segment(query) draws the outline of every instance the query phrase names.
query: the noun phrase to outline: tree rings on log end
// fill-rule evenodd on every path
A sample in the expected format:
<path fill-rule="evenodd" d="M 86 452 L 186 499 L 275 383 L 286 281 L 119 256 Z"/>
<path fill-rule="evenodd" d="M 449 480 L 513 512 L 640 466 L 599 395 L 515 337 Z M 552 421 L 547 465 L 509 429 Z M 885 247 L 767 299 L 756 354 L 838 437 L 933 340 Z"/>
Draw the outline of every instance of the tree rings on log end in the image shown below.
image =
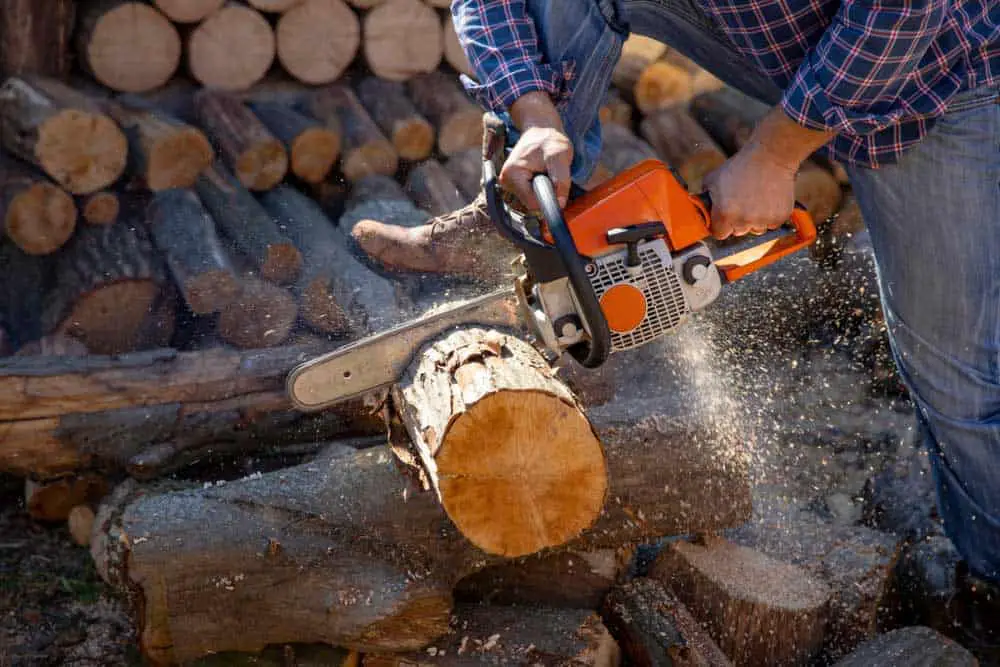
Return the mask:
<path fill-rule="evenodd" d="M 641 73 L 633 91 L 637 107 L 644 113 L 649 113 L 659 108 L 663 108 L 690 99 L 692 91 L 692 78 L 689 72 L 676 64 L 662 60 L 652 64 Z"/>
<path fill-rule="evenodd" d="M 417 75 L 433 71 L 440 65 L 443 55 L 443 38 L 441 21 L 437 12 L 419 0 L 387 0 L 364 16 L 364 33 L 363 48 L 365 60 L 374 74 L 389 81 L 405 81 Z"/>
<path fill-rule="evenodd" d="M 85 198 L 81 208 L 82 217 L 87 223 L 95 225 L 109 225 L 117 221 L 120 210 L 120 203 L 117 195 L 111 192 L 97 192 Z"/>
<path fill-rule="evenodd" d="M 354 11 L 341 0 L 306 0 L 281 16 L 276 29 L 277 51 L 278 60 L 286 71 L 301 82 L 313 85 L 331 83 L 339 78 L 355 58 L 361 42 L 361 31 L 360 22 Z"/>
<path fill-rule="evenodd" d="M 155 0 L 156 6 L 172 21 L 179 23 L 198 23 L 222 7 L 226 0 Z"/>
<path fill-rule="evenodd" d="M 189 277 L 183 286 L 190 309 L 196 314 L 206 314 L 215 313 L 233 302 L 239 296 L 240 288 L 230 272 L 211 270 Z"/>
<path fill-rule="evenodd" d="M 341 167 L 345 177 L 350 181 L 355 182 L 369 175 L 378 174 L 390 176 L 394 175 L 398 167 L 398 155 L 389 143 L 376 141 L 361 146 L 345 155 Z"/>
<path fill-rule="evenodd" d="M 141 2 L 127 2 L 105 13 L 95 25 L 86 44 L 86 63 L 98 81 L 117 91 L 137 93 L 151 90 L 166 84 L 173 76 L 179 67 L 182 50 L 180 34 L 168 18 L 151 6 Z"/>
<path fill-rule="evenodd" d="M 273 244 L 267 247 L 265 260 L 261 269 L 261 275 L 265 280 L 279 284 L 286 284 L 294 280 L 299 275 L 302 264 L 302 256 L 298 249 L 291 243 Z"/>
<path fill-rule="evenodd" d="M 76 225 L 77 211 L 75 203 L 71 196 L 60 188 L 50 183 L 36 182 L 13 198 L 7 209 L 4 221 L 4 226 L 7 234 L 21 250 L 30 255 L 44 255 L 52 253 L 65 244 L 72 235 Z"/>
<path fill-rule="evenodd" d="M 440 151 L 448 157 L 467 149 L 481 146 L 483 133 L 483 117 L 480 109 L 471 104 L 468 109 L 451 115 L 439 130 L 438 141 Z"/>
<path fill-rule="evenodd" d="M 433 150 L 435 141 L 435 132 L 433 127 L 423 119 L 412 119 L 398 125 L 394 130 L 391 140 L 400 157 L 407 160 L 416 161 L 424 159 L 430 155 Z"/>
<path fill-rule="evenodd" d="M 279 184 L 286 175 L 288 168 L 288 155 L 282 143 L 275 139 L 252 146 L 242 153 L 237 160 L 235 167 L 235 174 L 239 180 L 248 190 L 268 190 Z"/>
<path fill-rule="evenodd" d="M 75 109 L 64 109 L 44 121 L 38 129 L 38 140 L 35 146 L 35 156 L 43 170 L 55 181 L 73 194 L 90 194 L 115 182 L 124 172 L 127 162 L 128 148 L 127 139 L 118 125 L 109 117 Z"/>
<path fill-rule="evenodd" d="M 329 174 L 339 155 L 341 143 L 339 135 L 323 127 L 308 128 L 294 139 L 290 148 L 291 168 L 294 174 L 307 183 L 315 184 L 323 182 Z"/>
<path fill-rule="evenodd" d="M 152 190 L 192 187 L 200 174 L 211 165 L 214 157 L 214 150 L 203 132 L 193 127 L 187 127 L 169 134 L 150 147 L 146 169 L 147 186 Z"/>
<path fill-rule="evenodd" d="M 161 290 L 154 281 L 146 280 L 124 280 L 104 286 L 81 297 L 74 305 L 70 313 L 59 327 L 64 333 L 82 341 L 90 352 L 96 354 L 118 354 L 134 350 L 143 333 L 148 317 Z"/>
<path fill-rule="evenodd" d="M 267 20 L 257 11 L 249 7 L 231 4 L 210 16 L 193 31 L 188 42 L 188 61 L 191 75 L 204 86 L 221 90 L 244 90 L 263 79 L 275 60 L 276 42 L 274 32 Z"/>

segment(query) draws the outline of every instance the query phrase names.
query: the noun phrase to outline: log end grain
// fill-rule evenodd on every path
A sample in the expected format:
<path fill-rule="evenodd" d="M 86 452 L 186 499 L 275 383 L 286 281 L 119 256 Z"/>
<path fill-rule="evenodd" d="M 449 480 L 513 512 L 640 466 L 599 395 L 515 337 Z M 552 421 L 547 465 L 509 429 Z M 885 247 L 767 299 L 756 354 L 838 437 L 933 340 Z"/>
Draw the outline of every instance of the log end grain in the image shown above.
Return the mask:
<path fill-rule="evenodd" d="M 304 130 L 292 143 L 290 149 L 290 163 L 292 172 L 307 183 L 316 184 L 323 182 L 329 174 L 337 160 L 340 153 L 341 141 L 338 134 L 325 127 L 315 127 Z"/>
<path fill-rule="evenodd" d="M 155 0 L 155 4 L 165 16 L 175 23 L 199 23 L 222 7 L 227 0 Z"/>
<path fill-rule="evenodd" d="M 63 521 L 67 519 L 72 509 L 81 504 L 99 501 L 109 490 L 107 481 L 102 477 L 91 474 L 78 476 L 73 476 L 47 482 L 38 482 L 28 479 L 25 484 L 25 502 L 28 513 L 34 519 L 46 521 Z"/>
<path fill-rule="evenodd" d="M 234 173 L 243 185 L 250 190 L 261 191 L 270 189 L 278 185 L 284 178 L 287 173 L 289 165 L 289 157 L 284 145 L 276 139 L 269 139 L 255 144 L 247 148 L 236 160 L 234 167 Z"/>
<path fill-rule="evenodd" d="M 70 313 L 60 325 L 59 332 L 78 339 L 92 352 L 109 354 L 126 352 L 133 350 L 148 320 L 148 315 L 160 291 L 158 286 L 150 280 L 122 280 L 82 296 L 74 305 Z M 123 304 L 128 304 L 128 308 L 123 308 Z"/>
<path fill-rule="evenodd" d="M 420 0 L 387 0 L 366 14 L 363 23 L 363 51 L 366 61 L 373 73 L 381 78 L 393 81 L 405 81 L 417 75 L 434 71 L 439 65 L 443 56 L 443 44 L 442 25 L 436 11 Z"/>
<path fill-rule="evenodd" d="M 286 340 L 296 320 L 298 307 L 294 298 L 288 290 L 263 281 L 246 279 L 239 295 L 233 302 L 221 310 L 217 324 L 217 329 L 223 340 L 239 349 L 253 349 L 272 347 Z"/>
<path fill-rule="evenodd" d="M 188 43 L 188 62 L 191 75 L 204 86 L 224 90 L 245 90 L 262 79 L 273 64 L 276 51 L 276 41 L 273 29 L 263 16 L 253 8 L 236 4 L 232 4 L 211 15 L 191 33 Z"/>
<path fill-rule="evenodd" d="M 110 118 L 104 115 L 76 109 L 67 108 L 46 119 L 38 128 L 38 140 L 33 151 L 40 165 L 55 181 L 73 194 L 90 194 L 106 187 L 118 180 L 126 168 L 128 151 L 127 139 L 118 125 Z"/>
<path fill-rule="evenodd" d="M 112 89 L 123 92 L 142 92 L 152 90 L 166 84 L 179 68 L 182 49 L 181 38 L 177 30 L 167 17 L 153 7 L 142 2 L 125 2 L 103 14 L 95 25 L 85 45 L 84 59 L 97 80 Z"/>
<path fill-rule="evenodd" d="M 413 118 L 399 123 L 394 129 L 390 138 L 400 158 L 412 161 L 416 161 L 424 159 L 430 155 L 434 147 L 436 135 L 433 126 L 421 118 Z"/>
<path fill-rule="evenodd" d="M 308 281 L 301 291 L 300 302 L 300 307 L 303 319 L 311 327 L 318 331 L 333 334 L 345 334 L 352 329 L 350 318 L 329 289 L 329 277 L 324 274 Z"/>
<path fill-rule="evenodd" d="M 73 198 L 63 190 L 54 184 L 38 181 L 12 198 L 7 208 L 3 223 L 6 233 L 27 255 L 44 255 L 54 252 L 68 241 L 75 229 L 78 212 Z"/>
<path fill-rule="evenodd" d="M 298 80 L 311 85 L 330 83 L 338 79 L 354 59 L 361 44 L 361 24 L 355 12 L 341 0 L 305 0 L 281 16 L 276 29 L 277 57 L 283 68 Z"/>
<path fill-rule="evenodd" d="M 688 100 L 692 97 L 692 80 L 691 73 L 685 69 L 671 62 L 662 60 L 652 64 L 643 71 L 635 85 L 633 93 L 636 105 L 643 113 L 649 113 L 657 109 L 665 108 L 674 104 Z"/>
<path fill-rule="evenodd" d="M 146 171 L 146 184 L 152 190 L 160 190 L 191 187 L 197 178 L 214 160 L 214 151 L 205 134 L 195 127 L 186 126 L 161 138 L 148 149 Z"/>
<path fill-rule="evenodd" d="M 81 213 L 83 218 L 88 224 L 99 225 L 105 225 L 112 224 L 117 221 L 120 210 L 119 196 L 112 192 L 104 191 L 92 194 L 84 199 L 81 206 Z"/>
<path fill-rule="evenodd" d="M 294 280 L 299 275 L 302 264 L 302 257 L 300 252 L 291 242 L 268 245 L 261 270 L 261 276 L 266 280 L 279 284 L 287 284 Z"/>
<path fill-rule="evenodd" d="M 450 156 L 465 150 L 481 146 L 483 134 L 483 116 L 480 109 L 471 104 L 468 108 L 451 115 L 439 130 L 438 141 L 439 150 L 446 156 Z"/>
<path fill-rule="evenodd" d="M 346 152 L 342 159 L 341 169 L 348 180 L 352 182 L 356 182 L 369 175 L 384 175 L 391 176 L 396 173 L 399 163 L 399 155 L 388 141 L 377 140 L 360 145 L 356 149 Z"/>

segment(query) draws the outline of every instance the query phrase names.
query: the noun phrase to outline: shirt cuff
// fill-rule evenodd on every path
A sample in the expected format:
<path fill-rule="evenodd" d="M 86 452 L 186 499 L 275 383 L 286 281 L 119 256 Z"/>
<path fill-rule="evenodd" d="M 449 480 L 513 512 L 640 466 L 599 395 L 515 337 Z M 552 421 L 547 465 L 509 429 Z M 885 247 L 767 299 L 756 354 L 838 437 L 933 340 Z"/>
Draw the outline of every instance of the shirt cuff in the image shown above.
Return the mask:
<path fill-rule="evenodd" d="M 565 61 L 555 64 L 537 64 L 533 63 L 516 66 L 492 77 L 487 83 L 478 83 L 465 74 L 460 75 L 461 81 L 467 92 L 484 108 L 499 113 L 506 112 L 517 99 L 527 93 L 538 91 L 547 93 L 557 108 L 562 108 L 567 103 L 572 92 L 572 83 L 575 69 L 572 62 Z"/>

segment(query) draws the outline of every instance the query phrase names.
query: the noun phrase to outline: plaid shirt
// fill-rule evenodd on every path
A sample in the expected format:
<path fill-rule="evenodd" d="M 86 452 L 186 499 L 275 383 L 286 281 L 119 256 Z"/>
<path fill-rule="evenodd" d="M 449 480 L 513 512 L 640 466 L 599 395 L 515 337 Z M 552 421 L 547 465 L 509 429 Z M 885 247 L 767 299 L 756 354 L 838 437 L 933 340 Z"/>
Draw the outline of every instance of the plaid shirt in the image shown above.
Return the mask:
<path fill-rule="evenodd" d="M 739 51 L 784 91 L 780 104 L 789 117 L 805 127 L 839 133 L 827 148 L 832 159 L 875 167 L 893 161 L 922 138 L 956 93 L 973 87 L 997 84 L 1000 73 L 1000 3 L 996 0 L 698 0 L 703 9 L 721 25 Z M 572 91 L 573 63 L 543 63 L 535 28 L 522 0 L 453 0 L 452 11 L 459 38 L 479 81 L 462 76 L 467 90 L 485 107 L 501 112 L 523 93 L 536 90 L 548 92 L 559 105 Z"/>

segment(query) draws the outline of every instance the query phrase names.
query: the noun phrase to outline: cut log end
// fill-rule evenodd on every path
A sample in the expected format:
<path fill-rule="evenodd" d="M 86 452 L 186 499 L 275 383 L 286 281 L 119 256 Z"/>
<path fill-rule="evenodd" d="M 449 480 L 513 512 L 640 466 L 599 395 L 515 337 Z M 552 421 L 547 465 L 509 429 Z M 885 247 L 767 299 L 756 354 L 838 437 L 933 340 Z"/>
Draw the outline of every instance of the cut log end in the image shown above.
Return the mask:
<path fill-rule="evenodd" d="M 350 181 L 355 182 L 367 176 L 379 174 L 384 175 L 394 175 L 398 167 L 398 154 L 389 143 L 377 141 L 362 145 L 345 156 L 341 168 L 346 178 Z"/>
<path fill-rule="evenodd" d="M 273 29 L 260 13 L 250 7 L 232 4 L 211 15 L 192 32 L 188 44 L 188 61 L 191 74 L 201 85 L 222 90 L 244 90 L 263 79 L 275 59 L 276 41 Z"/>
<path fill-rule="evenodd" d="M 286 284 L 294 280 L 299 274 L 302 262 L 301 253 L 292 243 L 282 243 L 268 246 L 261 271 L 262 278 L 278 284 Z"/>
<path fill-rule="evenodd" d="M 276 29 L 277 57 L 284 69 L 292 76 L 304 83 L 315 85 L 330 83 L 340 78 L 355 57 L 361 44 L 361 27 L 359 19 L 352 9 L 341 0 L 305 0 L 281 16 Z"/>
<path fill-rule="evenodd" d="M 4 220 L 5 230 L 8 236 L 28 255 L 46 255 L 54 252 L 65 244 L 72 235 L 76 225 L 77 211 L 75 203 L 70 195 L 60 188 L 50 183 L 36 182 L 18 195 L 9 203 Z"/>
<path fill-rule="evenodd" d="M 658 61 L 645 69 L 640 76 L 634 88 L 635 105 L 644 113 L 649 113 L 655 110 L 668 107 L 676 103 L 683 102 L 691 97 L 692 89 L 692 78 L 690 72 L 675 64 L 667 61 Z"/>
<path fill-rule="evenodd" d="M 114 90 L 125 92 L 144 92 L 160 87 L 169 81 L 179 67 L 182 50 L 181 38 L 176 28 L 161 12 L 142 2 L 124 2 L 100 16 L 87 36 L 84 55 L 87 65 L 98 81 Z"/>
<path fill-rule="evenodd" d="M 234 170 L 237 177 L 244 186 L 251 190 L 268 190 L 276 186 L 282 181 L 288 170 L 289 162 L 288 154 L 279 140 L 270 140 L 251 146 L 237 158 Z"/>
<path fill-rule="evenodd" d="M 226 0 L 155 0 L 156 6 L 172 21 L 178 23 L 198 23 L 221 8 Z"/>
<path fill-rule="evenodd" d="M 303 318 L 312 327 L 319 331 L 327 333 L 339 334 L 348 332 L 351 327 L 350 320 L 345 312 L 329 289 L 328 280 L 321 278 L 311 281 L 302 290 L 300 306 Z"/>
<path fill-rule="evenodd" d="M 220 312 L 217 328 L 224 341 L 238 348 L 251 349 L 270 347 L 285 342 L 295 322 L 297 315 L 297 304 L 289 290 L 258 280 L 246 280 L 238 297 Z"/>
<path fill-rule="evenodd" d="M 415 161 L 427 157 L 433 150 L 435 139 L 434 127 L 422 119 L 415 119 L 410 121 L 401 123 L 394 129 L 391 139 L 400 157 L 407 160 Z"/>
<path fill-rule="evenodd" d="M 483 129 L 483 119 L 481 111 L 476 106 L 470 106 L 468 109 L 453 115 L 449 119 L 440 129 L 438 144 L 441 152 L 446 156 L 450 156 L 467 149 L 482 145 Z"/>
<path fill-rule="evenodd" d="M 212 270 L 193 275 L 186 280 L 183 287 L 189 306 L 193 312 L 201 314 L 213 313 L 233 303 L 238 297 L 240 290 L 239 286 L 231 272 L 219 270 Z"/>
<path fill-rule="evenodd" d="M 146 178 L 148 187 L 152 190 L 159 190 L 190 187 L 201 173 L 211 164 L 214 154 L 211 146 L 204 134 L 194 127 L 185 127 L 165 137 L 153 145 L 149 151 Z"/>
<path fill-rule="evenodd" d="M 433 71 L 439 66 L 443 57 L 442 24 L 436 11 L 419 0 L 387 0 L 365 15 L 363 29 L 364 33 L 363 50 L 366 61 L 373 73 L 381 78 L 392 81 L 405 81 L 415 76 Z"/>
<path fill-rule="evenodd" d="M 158 286 L 150 280 L 124 280 L 88 294 L 79 299 L 60 327 L 60 331 L 80 340 L 89 349 L 97 353 L 104 352 L 108 353 L 134 350 L 135 341 L 139 339 L 147 323 L 147 317 L 159 292 Z M 123 304 L 128 304 L 128 308 L 122 308 Z"/>
<path fill-rule="evenodd" d="M 290 150 L 291 171 L 305 182 L 314 184 L 323 182 L 330 172 L 340 152 L 340 136 L 324 127 L 316 127 L 305 130 L 293 141 Z"/>
<path fill-rule="evenodd" d="M 81 209 L 82 217 L 88 224 L 97 225 L 109 225 L 117 221 L 120 210 L 119 196 L 111 192 L 98 192 L 89 196 L 83 201 Z"/>
<path fill-rule="evenodd" d="M 38 140 L 35 146 L 35 156 L 41 166 L 55 181 L 74 194 L 89 194 L 106 187 L 116 181 L 123 173 L 126 167 L 128 150 L 127 139 L 117 124 L 107 116 L 74 109 L 65 109 L 48 118 L 38 129 Z"/>

